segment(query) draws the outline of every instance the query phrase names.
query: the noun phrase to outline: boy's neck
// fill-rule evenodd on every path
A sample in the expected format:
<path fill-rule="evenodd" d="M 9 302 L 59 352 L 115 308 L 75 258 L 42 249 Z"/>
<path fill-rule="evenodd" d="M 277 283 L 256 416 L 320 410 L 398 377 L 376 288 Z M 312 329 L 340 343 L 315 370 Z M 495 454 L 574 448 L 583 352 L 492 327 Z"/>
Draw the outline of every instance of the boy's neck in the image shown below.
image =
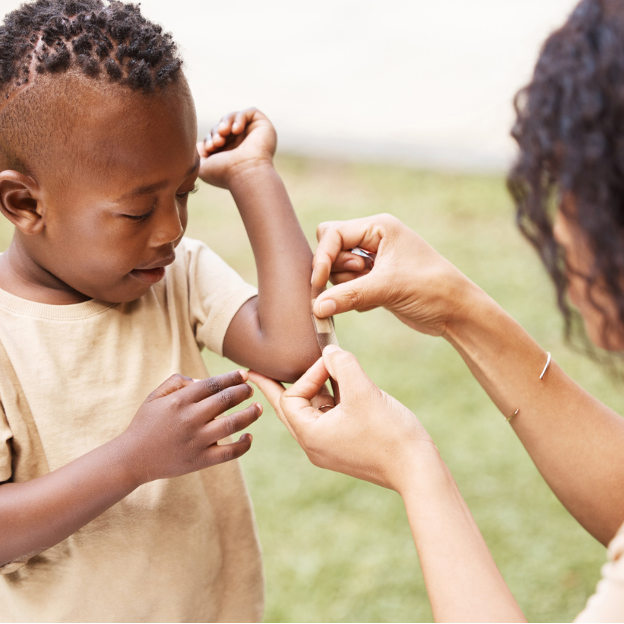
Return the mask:
<path fill-rule="evenodd" d="M 54 305 L 67 305 L 81 303 L 90 299 L 73 289 L 39 265 L 19 244 L 14 238 L 8 250 L 0 255 L 0 289 L 20 298 L 39 303 Z"/>

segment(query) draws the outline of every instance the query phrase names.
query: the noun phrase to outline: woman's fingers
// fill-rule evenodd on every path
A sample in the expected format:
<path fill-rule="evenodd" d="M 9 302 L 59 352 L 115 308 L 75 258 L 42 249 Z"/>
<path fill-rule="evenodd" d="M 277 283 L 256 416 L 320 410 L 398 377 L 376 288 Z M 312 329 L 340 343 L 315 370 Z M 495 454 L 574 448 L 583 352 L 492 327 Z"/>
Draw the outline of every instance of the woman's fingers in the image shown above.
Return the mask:
<path fill-rule="evenodd" d="M 380 295 L 379 281 L 376 276 L 375 268 L 370 272 L 365 274 L 360 277 L 340 283 L 321 293 L 315 300 L 313 311 L 316 316 L 323 318 L 353 310 L 359 310 L 370 309 L 383 304 L 379 299 Z"/>
<path fill-rule="evenodd" d="M 371 217 L 342 222 L 329 222 L 321 223 L 317 229 L 317 236 L 319 243 L 313 259 L 313 267 L 312 285 L 319 288 L 324 286 L 328 281 L 331 269 L 335 262 L 339 259 L 341 252 L 346 252 L 356 247 L 361 247 L 369 251 L 377 252 L 382 239 L 385 233 L 385 223 L 395 219 L 389 215 L 380 215 Z"/>
<path fill-rule="evenodd" d="M 345 351 L 334 345 L 328 345 L 323 351 L 322 358 L 325 367 L 328 372 L 342 390 L 343 399 L 347 398 L 352 401 L 356 401 L 360 399 L 366 400 L 367 393 L 376 387 L 364 371 L 356 357 L 352 353 Z"/>
<path fill-rule="evenodd" d="M 249 370 L 249 380 L 256 385 L 267 399 L 273 408 L 276 414 L 289 431 L 293 437 L 296 437 L 288 420 L 285 416 L 280 406 L 280 399 L 285 390 L 282 384 L 255 371 Z"/>

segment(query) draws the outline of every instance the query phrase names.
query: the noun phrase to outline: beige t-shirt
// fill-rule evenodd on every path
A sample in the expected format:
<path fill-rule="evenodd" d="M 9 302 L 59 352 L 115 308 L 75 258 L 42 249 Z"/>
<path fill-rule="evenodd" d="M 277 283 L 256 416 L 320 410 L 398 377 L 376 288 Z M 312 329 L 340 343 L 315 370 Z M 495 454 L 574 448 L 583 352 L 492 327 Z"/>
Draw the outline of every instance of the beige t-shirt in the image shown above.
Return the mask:
<path fill-rule="evenodd" d="M 27 301 L 0 290 L 0 481 L 24 482 L 52 471 L 122 434 L 149 393 L 176 371 L 197 379 L 208 375 L 199 351 L 204 346 L 220 354 L 225 333 L 233 316 L 256 292 L 204 244 L 185 238 L 177 249 L 175 262 L 166 269 L 166 277 L 139 300 L 125 304 L 106 304 L 94 300 L 74 305 L 54 306 Z M 0 621 L 170 621 L 256 621 L 262 618 L 264 585 L 259 545 L 249 497 L 237 462 L 230 462 L 184 476 L 145 484 L 64 541 L 50 549 L 0 567 Z"/>
<path fill-rule="evenodd" d="M 602 577 L 597 586 L 596 593 L 590 597 L 585 608 L 574 621 L 577 622 L 624 622 L 624 524 L 608 545 L 608 562 L 602 566 Z"/>

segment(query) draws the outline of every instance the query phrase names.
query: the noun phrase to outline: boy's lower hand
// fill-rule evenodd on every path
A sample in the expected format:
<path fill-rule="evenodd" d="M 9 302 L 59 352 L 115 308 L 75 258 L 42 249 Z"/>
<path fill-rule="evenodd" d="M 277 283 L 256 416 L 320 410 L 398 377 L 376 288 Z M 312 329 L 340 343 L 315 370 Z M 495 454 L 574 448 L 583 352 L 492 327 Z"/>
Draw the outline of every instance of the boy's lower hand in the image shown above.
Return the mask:
<path fill-rule="evenodd" d="M 272 166 L 272 161 L 277 145 L 277 136 L 273 126 L 266 116 L 255 108 L 249 108 L 242 111 L 230 113 L 224 116 L 218 124 L 214 126 L 203 142 L 198 143 L 197 147 L 201 158 L 199 177 L 204 181 L 214 186 L 229 189 L 237 177 L 250 172 L 259 166 Z"/>
<path fill-rule="evenodd" d="M 123 456 L 127 464 L 130 478 L 139 484 L 158 479 L 176 477 L 240 457 L 249 450 L 253 437 L 246 432 L 237 442 L 219 445 L 218 441 L 246 428 L 262 414 L 262 405 L 254 403 L 242 411 L 216 419 L 220 415 L 253 395 L 253 389 L 247 383 L 248 373 L 238 370 L 218 376 L 196 381 L 181 375 L 173 375 L 150 394 L 138 411 L 127 430 L 116 440 L 123 445 Z"/>
<path fill-rule="evenodd" d="M 250 370 L 250 380 L 257 385 L 271 403 L 277 414 L 314 465 L 339 472 L 393 489 L 402 494 L 413 478 L 412 467 L 415 458 L 438 454 L 430 437 L 415 415 L 398 401 L 378 388 L 363 371 L 354 355 L 333 346 L 327 346 L 323 352 L 323 356 L 287 391 L 279 383 Z M 340 389 L 340 403 L 325 413 L 313 405 L 320 402 L 317 397 L 330 375 Z"/>

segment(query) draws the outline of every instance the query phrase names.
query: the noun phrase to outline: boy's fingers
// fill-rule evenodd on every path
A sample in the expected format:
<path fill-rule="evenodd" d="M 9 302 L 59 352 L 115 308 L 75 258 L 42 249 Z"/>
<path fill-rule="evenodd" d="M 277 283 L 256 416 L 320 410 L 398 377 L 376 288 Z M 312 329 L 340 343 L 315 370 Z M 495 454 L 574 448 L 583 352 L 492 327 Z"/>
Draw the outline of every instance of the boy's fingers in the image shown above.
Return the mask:
<path fill-rule="evenodd" d="M 239 458 L 249 450 L 253 439 L 250 433 L 244 433 L 237 442 L 220 445 L 215 443 L 207 448 L 205 452 L 206 466 L 215 465 L 233 460 Z"/>
<path fill-rule="evenodd" d="M 258 403 L 254 403 L 245 409 L 230 415 L 219 418 L 208 423 L 205 428 L 206 446 L 208 446 L 248 427 L 259 418 L 263 411 L 262 405 Z"/>
<path fill-rule="evenodd" d="M 253 108 L 249 108 L 244 110 L 237 113 L 234 120 L 232 127 L 232 132 L 235 134 L 240 134 L 247 126 L 253 119 L 257 109 Z"/>
<path fill-rule="evenodd" d="M 229 135 L 231 131 L 233 122 L 237 113 L 231 112 L 224 116 L 216 127 L 217 133 L 223 137 Z"/>
<path fill-rule="evenodd" d="M 219 415 L 238 405 L 252 396 L 254 392 L 253 388 L 247 384 L 241 384 L 239 385 L 227 388 L 216 394 L 205 399 L 197 404 L 198 412 L 203 420 L 207 422 L 215 418 Z"/>
<path fill-rule="evenodd" d="M 193 385 L 189 387 L 185 390 L 185 397 L 191 402 L 197 403 L 228 388 L 246 383 L 249 378 L 247 371 L 240 369 L 223 374 L 195 381 Z"/>
<path fill-rule="evenodd" d="M 164 397 L 180 390 L 194 384 L 194 380 L 189 377 L 184 376 L 180 374 L 174 374 L 167 379 L 150 394 L 147 399 L 149 401 Z"/>

